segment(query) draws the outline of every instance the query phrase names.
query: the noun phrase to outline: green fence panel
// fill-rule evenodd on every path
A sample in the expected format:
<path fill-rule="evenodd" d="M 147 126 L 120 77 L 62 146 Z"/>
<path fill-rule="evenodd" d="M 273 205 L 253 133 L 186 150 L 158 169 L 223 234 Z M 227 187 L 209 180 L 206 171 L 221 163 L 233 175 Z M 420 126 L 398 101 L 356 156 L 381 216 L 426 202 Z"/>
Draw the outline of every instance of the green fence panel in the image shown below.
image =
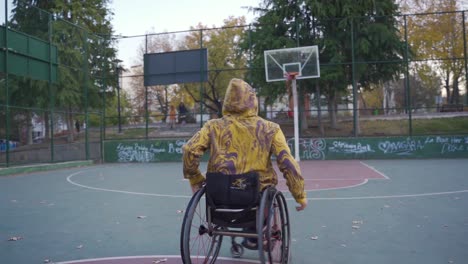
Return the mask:
<path fill-rule="evenodd" d="M 331 160 L 354 159 L 403 159 L 416 158 L 420 159 L 437 158 L 468 158 L 468 135 L 459 135 L 455 136 L 436 136 L 402 137 L 364 138 L 304 138 L 300 139 L 300 155 L 302 160 Z M 182 161 L 182 147 L 188 139 L 178 139 L 176 140 L 132 140 L 120 141 L 116 140 L 104 142 L 104 162 L 149 162 Z M 288 139 L 288 143 L 293 153 L 294 139 Z M 206 156 L 203 160 L 207 160 Z"/>
<path fill-rule="evenodd" d="M 175 139 L 173 140 L 145 140 L 105 141 L 104 146 L 104 162 L 144 162 L 177 161 L 182 161 L 182 146 L 188 141 L 184 139 Z"/>
<path fill-rule="evenodd" d="M 8 46 L 9 50 L 8 65 L 5 65 L 5 50 L 0 51 L 0 72 L 7 72 L 11 74 L 28 77 L 38 80 L 49 80 L 50 76 L 54 83 L 57 79 L 57 47 L 46 42 L 35 38 L 26 34 L 8 29 Z M 5 27 L 0 26 L 0 46 L 5 48 L 5 40 L 4 35 Z M 48 75 L 51 70 L 51 76 Z M 51 63 L 53 67 L 49 67 Z"/>
<path fill-rule="evenodd" d="M 430 158 L 468 158 L 468 135 L 460 135 L 458 136 L 429 136 L 407 137 L 358 138 L 332 138 L 322 139 L 318 138 L 300 139 L 300 154 L 302 159 L 309 160 L 329 160 L 352 159 L 391 159 Z M 294 139 L 289 139 L 288 144 L 293 151 Z"/>

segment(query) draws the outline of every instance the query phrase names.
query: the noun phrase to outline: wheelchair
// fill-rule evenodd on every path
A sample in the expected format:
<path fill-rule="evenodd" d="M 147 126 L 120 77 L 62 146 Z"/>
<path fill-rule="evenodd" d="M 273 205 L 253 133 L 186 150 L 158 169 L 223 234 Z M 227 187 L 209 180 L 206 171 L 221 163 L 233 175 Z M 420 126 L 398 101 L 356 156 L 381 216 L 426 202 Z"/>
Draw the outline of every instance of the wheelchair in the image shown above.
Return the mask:
<path fill-rule="evenodd" d="M 290 223 L 286 200 L 283 194 L 273 186 L 267 187 L 259 193 L 258 202 L 249 206 L 237 206 L 218 204 L 214 204 L 208 192 L 207 183 L 193 195 L 186 209 L 182 225 L 180 241 L 180 248 L 182 260 L 184 264 L 199 263 L 211 264 L 215 263 L 220 251 L 224 236 L 231 237 L 231 253 L 233 258 L 240 258 L 244 252 L 244 246 L 236 241 L 236 237 L 256 239 L 258 252 L 260 263 L 289 263 L 290 257 Z"/>

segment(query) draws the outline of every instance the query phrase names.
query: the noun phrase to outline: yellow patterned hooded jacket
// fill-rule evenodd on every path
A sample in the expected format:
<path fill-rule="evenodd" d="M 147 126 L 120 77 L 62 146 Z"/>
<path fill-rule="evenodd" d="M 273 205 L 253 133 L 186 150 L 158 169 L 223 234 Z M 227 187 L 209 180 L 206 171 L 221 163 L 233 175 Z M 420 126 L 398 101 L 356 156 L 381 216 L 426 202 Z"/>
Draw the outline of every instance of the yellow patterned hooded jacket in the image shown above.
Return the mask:
<path fill-rule="evenodd" d="M 278 183 L 278 178 L 271 162 L 271 155 L 275 155 L 279 169 L 285 177 L 288 188 L 297 202 L 302 204 L 306 198 L 306 194 L 304 190 L 304 181 L 298 164 L 292 156 L 284 135 L 278 124 L 265 120 L 257 115 L 258 107 L 256 94 L 249 84 L 239 79 L 232 79 L 227 89 L 224 101 L 222 118 L 209 120 L 183 147 L 183 169 L 184 177 L 190 180 L 191 185 L 202 183 L 205 179 L 199 168 L 200 159 L 204 152 L 210 150 L 207 172 L 220 172 L 226 174 L 239 174 L 254 171 L 258 173 L 260 177 L 261 188 Z"/>

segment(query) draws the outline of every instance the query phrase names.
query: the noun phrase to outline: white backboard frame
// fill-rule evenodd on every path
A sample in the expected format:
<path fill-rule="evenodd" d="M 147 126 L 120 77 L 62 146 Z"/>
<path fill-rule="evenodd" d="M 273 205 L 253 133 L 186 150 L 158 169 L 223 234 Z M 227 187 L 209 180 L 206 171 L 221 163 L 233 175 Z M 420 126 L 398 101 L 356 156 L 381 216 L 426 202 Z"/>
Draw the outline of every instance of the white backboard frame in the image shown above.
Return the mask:
<path fill-rule="evenodd" d="M 302 47 L 268 50 L 264 51 L 265 70 L 266 82 L 287 81 L 287 72 L 285 72 L 285 68 L 290 65 L 299 64 L 300 66 L 299 75 L 296 76 L 296 80 L 297 79 L 320 78 L 320 72 L 318 46 L 306 46 Z M 315 64 L 316 72 L 308 72 L 303 70 L 311 64 Z M 269 65 L 274 65 L 270 68 L 273 69 L 276 67 L 276 71 L 281 70 L 282 74 L 281 75 L 277 74 L 276 75 L 271 71 L 269 71 Z M 282 56 L 286 56 L 286 58 L 282 58 Z"/>

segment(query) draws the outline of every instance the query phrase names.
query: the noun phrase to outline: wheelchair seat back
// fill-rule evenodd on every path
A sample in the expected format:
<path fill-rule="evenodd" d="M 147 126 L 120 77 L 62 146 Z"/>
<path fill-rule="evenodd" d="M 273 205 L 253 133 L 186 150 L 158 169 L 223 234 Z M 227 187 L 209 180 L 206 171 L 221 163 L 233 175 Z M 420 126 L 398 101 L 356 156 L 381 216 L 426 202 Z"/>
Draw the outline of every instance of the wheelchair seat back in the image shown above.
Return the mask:
<path fill-rule="evenodd" d="M 258 172 L 250 172 L 242 174 L 230 175 L 219 173 L 207 173 L 206 178 L 206 201 L 209 208 L 212 222 L 218 225 L 228 227 L 245 227 L 255 225 L 256 217 L 256 207 L 258 206 L 261 195 Z"/>

